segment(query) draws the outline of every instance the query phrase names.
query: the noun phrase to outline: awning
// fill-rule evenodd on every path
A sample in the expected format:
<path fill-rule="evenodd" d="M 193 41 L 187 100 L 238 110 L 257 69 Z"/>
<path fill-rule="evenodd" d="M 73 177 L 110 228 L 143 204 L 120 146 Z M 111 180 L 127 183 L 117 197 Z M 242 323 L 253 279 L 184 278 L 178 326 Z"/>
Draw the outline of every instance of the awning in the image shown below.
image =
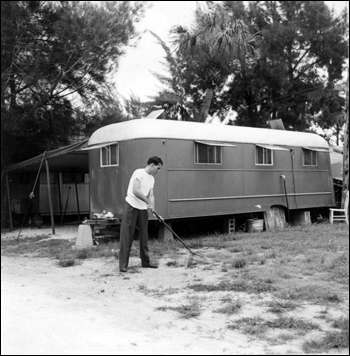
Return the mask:
<path fill-rule="evenodd" d="M 37 171 L 40 165 L 43 158 L 50 161 L 50 171 L 61 172 L 67 172 L 71 171 L 82 172 L 89 172 L 88 161 L 88 152 L 81 152 L 87 144 L 88 139 L 62 147 L 49 151 L 47 151 L 37 156 L 21 162 L 12 165 L 6 168 L 8 172 L 17 171 Z M 45 164 L 42 169 L 45 171 Z"/>
<path fill-rule="evenodd" d="M 232 147 L 237 148 L 237 145 L 236 145 L 229 143 L 213 141 L 194 141 L 194 142 L 210 146 L 217 146 L 228 147 Z"/>
<path fill-rule="evenodd" d="M 109 146 L 115 144 L 119 143 L 117 142 L 119 141 L 114 141 L 112 142 L 104 143 L 91 146 L 88 146 L 80 150 L 90 150 L 104 147 Z"/>
<path fill-rule="evenodd" d="M 305 149 L 318 152 L 330 152 L 328 148 L 324 148 L 312 147 L 303 147 L 301 148 Z"/>
<path fill-rule="evenodd" d="M 284 151 L 288 151 L 290 150 L 279 146 L 270 145 L 260 144 L 256 144 L 256 146 L 264 148 L 271 150 L 279 150 Z"/>

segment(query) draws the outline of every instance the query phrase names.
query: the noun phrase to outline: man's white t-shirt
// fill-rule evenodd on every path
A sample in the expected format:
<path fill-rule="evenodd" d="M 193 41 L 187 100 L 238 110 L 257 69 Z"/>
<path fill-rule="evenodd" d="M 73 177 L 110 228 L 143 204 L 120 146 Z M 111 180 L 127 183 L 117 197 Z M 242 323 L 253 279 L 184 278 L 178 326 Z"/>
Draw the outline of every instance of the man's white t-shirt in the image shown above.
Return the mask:
<path fill-rule="evenodd" d="M 130 180 L 127 192 L 126 201 L 133 207 L 137 209 L 143 210 L 147 210 L 147 204 L 143 201 L 136 197 L 133 192 L 133 187 L 135 179 L 137 179 L 141 182 L 140 189 L 143 195 L 147 197 L 150 191 L 154 186 L 155 181 L 154 177 L 146 172 L 145 169 L 138 169 L 134 171 L 134 172 Z"/>

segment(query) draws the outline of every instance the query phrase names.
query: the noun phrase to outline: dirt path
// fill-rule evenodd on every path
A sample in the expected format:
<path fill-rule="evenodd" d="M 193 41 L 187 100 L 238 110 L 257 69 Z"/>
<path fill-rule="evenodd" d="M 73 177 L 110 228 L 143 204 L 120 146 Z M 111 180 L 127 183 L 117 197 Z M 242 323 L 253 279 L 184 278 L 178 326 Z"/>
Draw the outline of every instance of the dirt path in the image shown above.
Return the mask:
<path fill-rule="evenodd" d="M 256 345 L 249 343 L 245 337 L 240 336 L 240 341 L 219 331 L 215 325 L 206 325 L 205 321 L 180 320 L 171 312 L 165 313 L 154 309 L 162 303 L 156 298 L 148 297 L 143 293 L 136 291 L 137 286 L 146 284 L 155 278 L 158 282 L 163 278 L 167 279 L 169 285 L 175 286 L 184 283 L 167 276 L 168 269 L 149 270 L 143 269 L 141 273 L 131 274 L 128 280 L 117 272 L 115 261 L 111 260 L 106 263 L 94 260 L 84 261 L 81 265 L 70 268 L 58 268 L 53 260 L 10 257 L 2 257 L 1 300 L 1 321 L 2 325 L 1 340 L 1 355 L 22 355 L 26 354 L 49 355 L 68 355 L 145 354 L 258 354 L 264 351 L 264 344 Z"/>

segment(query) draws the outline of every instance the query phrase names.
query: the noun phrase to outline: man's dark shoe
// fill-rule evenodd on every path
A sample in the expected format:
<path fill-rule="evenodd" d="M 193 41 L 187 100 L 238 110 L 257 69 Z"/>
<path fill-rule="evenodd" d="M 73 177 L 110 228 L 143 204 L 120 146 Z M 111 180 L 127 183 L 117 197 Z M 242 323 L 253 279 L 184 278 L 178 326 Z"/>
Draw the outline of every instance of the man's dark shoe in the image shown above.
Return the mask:
<path fill-rule="evenodd" d="M 120 272 L 127 272 L 127 269 L 125 268 L 120 268 Z"/>
<path fill-rule="evenodd" d="M 158 268 L 158 265 L 149 264 L 147 265 L 142 265 L 143 268 Z"/>

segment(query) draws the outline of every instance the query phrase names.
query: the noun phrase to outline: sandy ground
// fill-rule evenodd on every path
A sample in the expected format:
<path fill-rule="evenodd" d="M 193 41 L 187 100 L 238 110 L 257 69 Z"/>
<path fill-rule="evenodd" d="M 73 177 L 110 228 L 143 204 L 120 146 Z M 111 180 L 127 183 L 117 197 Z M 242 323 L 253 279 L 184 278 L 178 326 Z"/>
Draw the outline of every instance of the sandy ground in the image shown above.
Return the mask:
<path fill-rule="evenodd" d="M 66 268 L 59 267 L 55 259 L 1 256 L 1 355 L 163 355 L 217 355 L 304 354 L 301 350 L 302 338 L 286 338 L 282 342 L 276 333 L 269 333 L 265 339 L 257 339 L 238 331 L 227 329 L 228 323 L 238 318 L 212 312 L 222 305 L 222 299 L 227 293 L 208 293 L 199 297 L 203 299 L 203 309 L 199 318 L 181 319 L 176 311 L 168 310 L 164 311 L 156 310 L 157 307 L 172 306 L 184 304 L 190 299 L 199 296 L 183 287 L 196 281 L 215 282 L 220 269 L 219 263 L 209 270 L 205 266 L 189 269 L 184 266 L 170 268 L 162 258 L 158 269 L 141 269 L 139 258 L 131 258 L 130 264 L 134 273 L 120 274 L 115 258 L 83 260 L 81 264 Z M 244 308 L 238 317 L 257 316 L 263 314 L 262 303 L 268 296 L 261 295 L 255 296 L 237 293 L 234 297 L 244 299 Z M 59 230 L 54 238 L 77 238 L 77 225 Z M 48 233 L 52 231 L 30 229 L 22 232 L 21 236 L 27 236 Z M 319 313 L 323 307 L 313 306 L 306 311 L 309 315 Z M 18 235 L 18 231 L 10 233 L 2 234 L 2 238 Z M 183 253 L 184 265 L 189 255 Z M 326 323 L 320 319 L 324 331 Z M 348 354 L 348 350 L 344 350 L 343 354 Z"/>

